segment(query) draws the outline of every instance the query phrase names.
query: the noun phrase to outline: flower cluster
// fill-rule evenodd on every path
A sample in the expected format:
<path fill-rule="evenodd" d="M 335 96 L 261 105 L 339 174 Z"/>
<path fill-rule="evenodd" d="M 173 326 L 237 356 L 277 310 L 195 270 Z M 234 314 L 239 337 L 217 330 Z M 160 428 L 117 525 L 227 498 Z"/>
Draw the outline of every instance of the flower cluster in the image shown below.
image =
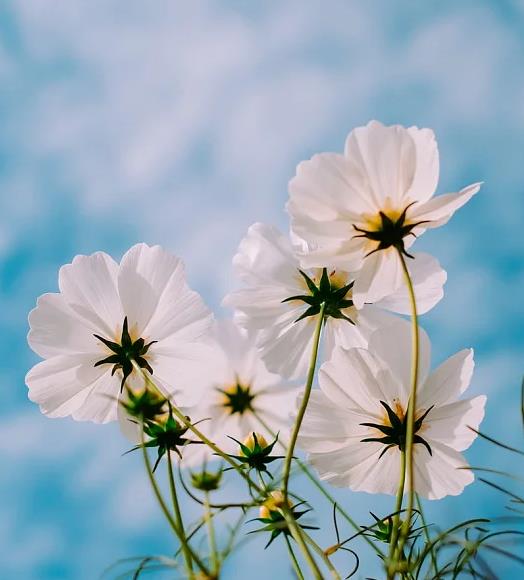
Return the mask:
<path fill-rule="evenodd" d="M 218 508 L 260 506 L 261 531 L 270 533 L 268 544 L 280 536 L 287 542 L 298 577 L 303 577 L 290 540 L 295 541 L 315 577 L 321 577 L 313 549 L 335 577 L 329 557 L 333 550 L 315 550 L 309 531 L 316 528 L 297 520 L 311 511 L 298 509 L 305 501 L 292 502 L 289 481 L 298 468 L 331 495 L 296 456 L 296 445 L 303 450 L 322 481 L 361 492 L 397 495 L 396 512 L 383 518 L 374 517 L 379 528 L 365 536 L 377 537 L 391 548 L 383 557 L 388 577 L 393 577 L 406 564 L 404 544 L 413 540 L 414 494 L 431 500 L 459 494 L 474 478 L 462 454 L 474 441 L 484 413 L 485 397 L 460 398 L 471 382 L 474 355 L 470 349 L 458 352 L 431 372 L 429 339 L 418 320 L 442 299 L 446 275 L 434 257 L 412 251 L 415 240 L 427 230 L 441 226 L 480 189 L 477 183 L 454 193 L 434 196 L 440 171 L 437 146 L 432 130 L 383 125 L 374 121 L 349 133 L 343 154 L 323 153 L 299 164 L 289 186 L 290 235 L 285 235 L 269 224 L 251 225 L 232 262 L 241 286 L 224 298 L 224 305 L 234 310 L 233 320 L 215 320 L 199 295 L 188 287 L 181 260 L 157 246 L 135 245 L 117 262 L 103 252 L 78 257 L 59 271 L 59 293 L 42 295 L 30 316 L 29 344 L 42 359 L 26 376 L 30 399 L 48 416 L 103 422 L 119 419 L 122 431 L 143 452 L 153 487 L 180 543 L 188 578 L 197 566 L 205 577 L 217 577 L 227 552 L 217 549 L 212 522 L 214 516 L 208 495 L 224 487 L 224 472 L 233 471 L 247 484 L 248 500 Z M 201 469 L 190 474 L 193 487 L 205 495 L 203 523 L 208 525 L 211 555 L 201 559 L 186 533 L 178 503 L 171 461 L 179 461 L 181 469 L 198 465 Z M 175 520 L 162 499 L 153 473 L 161 459 L 167 456 Z M 150 470 L 147 448 L 158 450 L 156 465 Z M 216 473 L 206 470 L 208 462 L 222 461 Z M 411 324 L 401 316 L 411 315 Z"/>

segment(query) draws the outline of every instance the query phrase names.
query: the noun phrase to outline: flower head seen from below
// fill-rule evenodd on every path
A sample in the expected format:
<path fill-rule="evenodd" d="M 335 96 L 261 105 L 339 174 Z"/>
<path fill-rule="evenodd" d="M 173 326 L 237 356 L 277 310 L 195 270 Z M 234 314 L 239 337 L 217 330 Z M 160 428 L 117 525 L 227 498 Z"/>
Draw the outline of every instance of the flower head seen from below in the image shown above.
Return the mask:
<path fill-rule="evenodd" d="M 265 445 L 266 441 L 273 442 L 277 434 L 285 441 L 290 424 L 289 418 L 294 408 L 299 388 L 285 383 L 279 376 L 269 372 L 261 359 L 252 337 L 230 320 L 220 320 L 215 323 L 213 353 L 203 363 L 206 375 L 203 379 L 205 383 L 204 394 L 200 403 L 190 410 L 191 415 L 203 420 L 199 428 L 221 448 L 230 453 L 238 454 L 238 442 L 255 432 L 259 438 L 259 442 Z M 207 460 L 217 458 L 209 452 L 209 448 L 202 446 L 202 448 L 191 450 L 192 454 L 200 452 L 206 455 Z M 197 459 L 192 456 L 190 461 L 193 465 Z"/>
<path fill-rule="evenodd" d="M 71 416 L 75 419 L 105 422 L 117 419 L 117 401 L 126 383 L 140 384 L 139 371 L 152 374 L 160 388 L 174 396 L 178 404 L 191 404 L 202 395 L 195 387 L 201 361 L 207 348 L 204 339 L 212 324 L 212 316 L 198 294 L 187 287 L 183 262 L 156 245 L 137 244 L 126 253 L 119 264 L 102 251 L 89 256 L 76 256 L 72 263 L 61 267 L 59 274 L 59 293 L 45 294 L 38 299 L 37 306 L 29 315 L 30 332 L 27 339 L 32 349 L 45 360 L 34 366 L 26 376 L 30 399 L 40 405 L 42 412 L 51 417 Z"/>
<path fill-rule="evenodd" d="M 433 197 L 439 179 L 439 161 L 437 145 L 432 130 L 414 127 L 386 126 L 373 120 L 367 126 L 357 128 L 347 137 L 344 154 L 327 153 L 315 155 L 311 160 L 300 163 L 289 186 L 290 198 L 288 207 L 293 232 L 307 243 L 301 259 L 303 267 L 319 267 L 328 262 L 338 268 L 359 272 L 356 278 L 353 293 L 355 304 L 359 308 L 367 301 L 376 302 L 402 285 L 402 273 L 398 252 L 417 259 L 408 250 L 417 236 L 425 231 L 442 225 L 479 190 L 481 184 L 474 184 L 457 192 Z"/>
<path fill-rule="evenodd" d="M 302 270 L 296 250 L 290 239 L 271 226 L 257 223 L 249 228 L 247 235 L 242 241 L 233 262 L 237 274 L 245 286 L 229 294 L 223 303 L 236 309 L 236 320 L 254 336 L 269 369 L 292 379 L 304 377 L 312 347 L 315 321 L 321 304 L 325 302 L 325 354 L 327 358 L 335 345 L 347 347 L 356 346 L 366 347 L 370 333 L 393 319 L 385 310 L 403 314 L 409 313 L 408 293 L 403 285 L 373 304 L 369 300 L 358 310 L 353 303 L 354 276 L 349 272 L 329 267 Z M 442 297 L 446 274 L 435 259 L 425 254 L 420 254 L 417 260 L 409 264 L 420 313 L 428 312 Z"/>
<path fill-rule="evenodd" d="M 409 393 L 410 361 L 410 331 L 408 322 L 399 321 L 371 335 L 369 350 L 336 348 L 333 359 L 322 366 L 319 376 L 320 390 L 313 392 L 304 422 L 303 432 L 299 438 L 299 444 L 309 455 L 309 460 L 323 479 L 334 485 L 372 493 L 394 494 L 397 490 L 406 435 L 406 418 Z M 430 373 L 430 344 L 426 334 L 421 330 L 421 350 L 418 391 L 414 430 L 414 482 L 416 492 L 429 499 L 439 499 L 447 495 L 458 495 L 474 478 L 461 452 L 469 447 L 477 436 L 475 431 L 484 417 L 485 395 L 469 399 L 458 399 L 470 384 L 474 364 L 472 351 L 467 349 L 455 354 Z"/>

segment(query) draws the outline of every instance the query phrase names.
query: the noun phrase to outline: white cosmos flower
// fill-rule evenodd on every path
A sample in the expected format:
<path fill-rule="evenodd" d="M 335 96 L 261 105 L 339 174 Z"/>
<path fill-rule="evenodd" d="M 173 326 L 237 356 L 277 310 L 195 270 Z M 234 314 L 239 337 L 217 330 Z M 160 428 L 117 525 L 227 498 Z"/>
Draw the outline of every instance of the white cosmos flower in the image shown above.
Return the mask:
<path fill-rule="evenodd" d="M 279 433 L 279 441 L 286 442 L 291 423 L 290 419 L 299 390 L 296 386 L 286 384 L 279 375 L 269 372 L 261 358 L 253 337 L 230 320 L 223 320 L 215 322 L 215 356 L 206 362 L 207 378 L 207 387 L 202 400 L 198 406 L 198 418 L 210 418 L 199 426 L 220 447 L 230 453 L 238 453 L 238 445 L 230 437 L 242 441 L 253 432 L 261 433 L 270 443 L 274 438 L 274 434 Z"/>
<path fill-rule="evenodd" d="M 370 337 L 369 350 L 337 348 L 331 360 L 323 365 L 319 373 L 320 390 L 312 392 L 298 444 L 309 454 L 309 460 L 323 479 L 337 486 L 373 493 L 395 494 L 399 481 L 401 454 L 399 446 L 390 439 L 402 440 L 405 435 L 397 425 L 394 436 L 389 437 L 394 422 L 401 424 L 406 414 L 410 385 L 410 327 L 404 320 L 378 331 Z M 467 464 L 461 452 L 469 447 L 477 435 L 471 428 L 477 429 L 484 416 L 485 396 L 466 399 L 458 399 L 469 385 L 474 367 L 473 352 L 469 349 L 458 352 L 430 373 L 430 344 L 427 335 L 421 330 L 421 354 L 415 419 L 419 421 L 414 447 L 414 479 L 416 492 L 429 499 L 439 499 L 447 495 L 459 495 L 474 479 L 473 472 L 464 468 Z M 394 413 L 398 420 L 388 418 L 388 412 Z"/>
<path fill-rule="evenodd" d="M 355 304 L 359 309 L 366 301 L 375 302 L 403 284 L 401 266 L 395 246 L 405 252 L 416 238 L 427 229 L 442 225 L 479 190 L 480 184 L 471 185 L 458 192 L 433 197 L 438 182 L 439 172 L 438 150 L 433 131 L 416 127 L 386 126 L 373 120 L 367 126 L 354 129 L 347 137 L 344 154 L 328 153 L 320 154 L 298 165 L 296 175 L 289 184 L 290 199 L 287 208 L 291 218 L 291 227 L 294 233 L 306 241 L 308 247 L 301 260 L 303 267 L 317 267 L 329 262 L 334 267 L 352 271 L 360 271 L 356 279 L 353 292 Z"/>
<path fill-rule="evenodd" d="M 310 304 L 301 299 L 287 300 L 292 297 L 312 294 L 301 271 L 298 255 L 289 238 L 272 226 L 256 223 L 249 228 L 247 235 L 241 242 L 233 263 L 236 274 L 246 286 L 229 294 L 223 304 L 235 308 L 238 323 L 254 334 L 268 368 L 272 371 L 291 378 L 301 378 L 305 373 L 308 365 L 316 320 L 316 315 L 297 320 L 310 309 Z M 359 311 L 352 304 L 352 288 L 348 288 L 343 297 L 345 301 L 339 311 L 344 317 L 327 316 L 324 330 L 324 349 L 327 358 L 335 344 L 347 347 L 354 346 L 366 346 L 370 333 L 378 327 L 391 321 L 392 316 L 383 309 L 404 314 L 410 313 L 407 291 L 403 285 L 373 304 L 368 299 Z M 442 297 L 446 274 L 440 267 L 437 260 L 426 254 L 420 254 L 419 259 L 409 263 L 420 313 L 428 312 Z M 330 268 L 326 272 L 329 278 L 332 294 L 351 284 L 355 277 L 346 271 Z M 303 270 L 317 286 L 322 276 L 322 269 Z M 336 313 L 337 309 L 333 307 L 326 312 Z"/>
<path fill-rule="evenodd" d="M 26 376 L 30 399 L 39 404 L 42 412 L 51 417 L 71 416 L 75 419 L 105 422 L 117 419 L 117 399 L 132 358 L 142 367 L 152 371 L 156 382 L 183 404 L 190 404 L 201 395 L 192 387 L 191 376 L 199 368 L 205 346 L 199 342 L 211 326 L 212 316 L 197 293 L 188 288 L 182 261 L 159 247 L 137 244 L 126 253 L 119 264 L 102 251 L 89 256 L 76 256 L 71 264 L 64 265 L 59 272 L 59 293 L 45 294 L 38 299 L 37 306 L 29 315 L 30 332 L 27 339 L 32 349 L 45 360 L 33 367 Z M 117 353 L 122 343 L 127 338 L 127 348 Z"/>

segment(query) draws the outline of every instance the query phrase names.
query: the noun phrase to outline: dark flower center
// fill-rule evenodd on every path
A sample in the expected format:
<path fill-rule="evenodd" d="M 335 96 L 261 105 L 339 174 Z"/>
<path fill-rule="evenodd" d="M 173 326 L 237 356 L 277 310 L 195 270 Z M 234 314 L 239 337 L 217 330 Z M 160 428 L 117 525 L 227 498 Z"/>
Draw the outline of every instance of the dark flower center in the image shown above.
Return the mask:
<path fill-rule="evenodd" d="M 321 277 L 318 285 L 304 272 L 300 269 L 299 272 L 304 279 L 311 294 L 298 295 L 292 296 L 282 301 L 284 303 L 295 300 L 300 300 L 309 306 L 300 317 L 295 320 L 295 323 L 305 318 L 318 315 L 324 303 L 324 316 L 339 319 L 343 319 L 353 324 L 355 323 L 341 311 L 354 305 L 353 300 L 347 296 L 353 286 L 354 282 L 348 284 L 340 287 L 333 283 L 328 274 L 326 268 L 323 268 Z"/>
<path fill-rule="evenodd" d="M 250 387 L 249 385 L 245 386 L 238 382 L 233 387 L 226 390 L 218 389 L 224 395 L 225 399 L 222 404 L 228 411 L 230 415 L 239 414 L 241 415 L 248 411 L 253 411 L 252 403 L 255 398 L 255 395 L 251 393 Z"/>
<path fill-rule="evenodd" d="M 128 330 L 128 324 L 127 317 L 124 318 L 122 333 L 120 343 L 113 342 L 96 334 L 93 335 L 114 353 L 95 363 L 95 367 L 105 364 L 110 364 L 114 365 L 111 374 L 114 375 L 117 370 L 121 370 L 123 374 L 121 385 L 121 390 L 123 389 L 125 382 L 133 370 L 133 362 L 137 364 L 140 368 L 145 368 L 153 375 L 153 370 L 148 362 L 144 357 L 152 344 L 158 341 L 151 341 L 147 345 L 142 337 L 133 342 Z"/>
<path fill-rule="evenodd" d="M 420 221 L 415 223 L 406 223 L 406 218 L 407 210 L 416 202 L 414 202 L 405 207 L 405 208 L 397 219 L 390 218 L 387 214 L 382 211 L 379 212 L 381 223 L 377 230 L 368 230 L 357 226 L 353 224 L 353 228 L 360 234 L 355 235 L 356 238 L 365 238 L 378 243 L 377 247 L 366 255 L 369 255 L 386 248 L 393 247 L 412 259 L 414 257 L 406 252 L 404 245 L 404 238 L 409 235 L 415 236 L 413 229 L 422 224 L 427 222 L 427 220 Z"/>
<path fill-rule="evenodd" d="M 360 425 L 374 428 L 380 431 L 384 437 L 373 437 L 362 439 L 361 442 L 380 442 L 386 446 L 378 457 L 381 458 L 387 450 L 393 447 L 398 447 L 401 451 L 405 451 L 407 428 L 407 413 L 402 416 L 397 415 L 386 402 L 380 401 L 381 405 L 385 408 L 388 418 L 390 424 L 388 425 L 373 423 L 361 423 Z M 414 423 L 414 431 L 413 444 L 423 444 L 432 456 L 432 451 L 429 445 L 421 436 L 417 434 L 420 430 L 425 419 L 434 406 L 432 406 L 423 413 Z"/>

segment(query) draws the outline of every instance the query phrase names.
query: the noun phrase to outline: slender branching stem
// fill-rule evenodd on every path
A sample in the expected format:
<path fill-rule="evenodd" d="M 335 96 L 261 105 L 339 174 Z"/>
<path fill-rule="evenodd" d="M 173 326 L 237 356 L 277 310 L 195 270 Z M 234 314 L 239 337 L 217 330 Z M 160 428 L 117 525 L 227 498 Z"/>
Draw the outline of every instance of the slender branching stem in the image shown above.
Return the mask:
<path fill-rule="evenodd" d="M 297 523 L 289 508 L 282 506 L 280 510 L 285 520 L 291 534 L 297 543 L 306 561 L 314 576 L 315 580 L 323 580 L 323 578 L 319 568 L 309 549 L 308 548 L 304 538 L 304 532 Z"/>
<path fill-rule="evenodd" d="M 177 494 L 172 463 L 171 451 L 169 449 L 166 453 L 168 467 L 169 483 L 175 518 L 180 535 L 181 544 L 185 562 L 190 577 L 193 577 L 193 565 L 191 553 L 188 544 Z"/>
<path fill-rule="evenodd" d="M 209 546 L 213 572 L 213 577 L 218 578 L 220 570 L 220 563 L 217 548 L 212 513 L 210 505 L 209 493 L 206 490 L 204 500 L 204 517 L 207 525 Z"/>
<path fill-rule="evenodd" d="M 406 457 L 406 470 L 408 485 L 408 489 L 405 518 L 400 532 L 397 549 L 397 557 L 402 554 L 405 543 L 409 534 L 414 504 L 415 489 L 414 472 L 414 453 L 413 447 L 415 416 L 417 404 L 418 373 L 419 369 L 419 331 L 416 299 L 412 280 L 403 254 L 399 249 L 397 252 L 401 263 L 406 286 L 408 291 L 411 308 L 412 340 L 411 377 L 410 393 L 407 414 L 407 423 L 405 449 Z"/>
<path fill-rule="evenodd" d="M 405 486 L 406 474 L 406 454 L 405 450 L 401 450 L 401 455 L 400 476 L 396 499 L 395 510 L 393 518 L 392 533 L 390 541 L 387 576 L 389 580 L 395 577 L 397 561 L 395 559 L 397 552 L 397 546 L 400 529 L 400 514 L 402 510 L 402 504 Z"/>
<path fill-rule="evenodd" d="M 313 339 L 313 343 L 307 379 L 302 400 L 291 435 L 285 459 L 283 475 L 283 489 L 284 497 L 287 501 L 289 479 L 294 450 L 302 422 L 309 400 L 312 388 L 315 372 L 321 333 L 324 318 L 325 302 L 320 307 Z"/>
<path fill-rule="evenodd" d="M 292 547 L 289 538 L 287 534 L 284 534 L 285 539 L 288 550 L 289 555 L 295 572 L 299 580 L 305 580 L 299 564 Z"/>
<path fill-rule="evenodd" d="M 439 573 L 438 566 L 437 558 L 435 552 L 434 546 L 431 541 L 428 528 L 423 511 L 422 503 L 418 494 L 416 494 L 416 498 L 417 508 L 420 515 L 421 521 L 423 528 L 424 535 L 426 540 L 426 545 L 430 547 L 430 555 L 435 575 L 437 577 Z"/>
<path fill-rule="evenodd" d="M 170 526 L 182 545 L 184 545 L 181 532 L 176 522 L 170 512 L 163 498 L 154 476 L 145 444 L 143 422 L 141 422 L 140 428 L 141 446 L 144 462 L 148 476 L 153 492 L 162 511 Z M 186 546 L 191 555 L 191 557 L 204 574 L 210 575 L 207 568 L 190 547 L 186 541 Z"/>
<path fill-rule="evenodd" d="M 330 572 L 331 576 L 336 580 L 341 580 L 340 575 L 334 566 L 331 562 L 327 554 L 309 535 L 304 532 L 304 536 L 307 542 L 321 558 L 326 566 Z"/>

